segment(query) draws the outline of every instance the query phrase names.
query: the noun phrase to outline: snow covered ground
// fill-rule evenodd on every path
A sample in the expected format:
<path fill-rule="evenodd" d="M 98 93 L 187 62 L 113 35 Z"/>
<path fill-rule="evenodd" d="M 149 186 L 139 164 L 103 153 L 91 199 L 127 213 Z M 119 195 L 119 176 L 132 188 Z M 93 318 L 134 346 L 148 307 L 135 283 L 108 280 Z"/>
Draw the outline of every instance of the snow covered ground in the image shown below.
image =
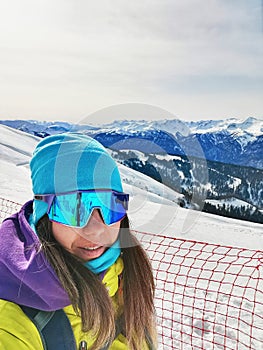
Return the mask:
<path fill-rule="evenodd" d="M 133 229 L 155 235 L 156 242 L 160 239 L 158 235 L 185 240 L 203 242 L 225 246 L 253 249 L 263 251 L 263 234 L 262 225 L 213 215 L 187 209 L 181 208 L 177 203 L 181 195 L 162 185 L 146 176 L 121 165 L 120 169 L 124 185 L 124 190 L 131 194 L 129 214 Z M 189 324 L 190 329 L 196 329 L 196 334 L 206 327 L 206 340 L 198 343 L 202 347 L 195 347 L 189 337 L 189 346 L 180 347 L 180 343 L 176 345 L 167 345 L 159 348 L 163 350 L 178 349 L 182 350 L 211 349 L 246 349 L 246 347 L 238 347 L 235 339 L 231 342 L 231 334 L 226 345 L 213 345 L 215 338 L 211 340 L 211 336 L 218 332 L 217 339 L 218 344 L 222 343 L 220 332 L 220 327 L 214 324 L 224 325 L 225 305 L 227 305 L 227 312 L 236 313 L 237 304 L 241 301 L 237 298 L 233 300 L 233 308 L 228 306 L 229 298 L 223 291 L 230 286 L 220 287 L 221 299 L 213 300 L 214 296 L 210 293 L 210 303 L 216 310 L 217 319 L 213 318 L 211 313 L 204 314 L 204 301 L 209 297 L 209 293 L 204 295 L 202 288 L 195 294 L 196 302 L 194 307 L 189 300 L 189 308 L 197 310 L 195 314 L 195 324 L 188 323 L 193 319 L 187 315 L 181 316 L 181 321 L 178 323 L 178 314 L 175 304 L 186 303 L 186 299 L 181 300 L 182 294 L 178 292 L 170 301 L 166 296 L 161 283 L 165 283 L 174 291 L 174 275 L 182 271 L 176 270 L 180 263 L 180 254 L 173 257 L 173 251 L 167 251 L 163 250 L 160 254 L 160 259 L 166 256 L 166 260 L 171 256 L 173 260 L 172 271 L 158 275 L 160 280 L 157 284 L 157 297 L 161 302 L 157 301 L 157 307 L 171 312 L 171 316 L 165 316 L 166 323 L 170 328 L 173 324 Z M 32 198 L 30 175 L 28 164 L 33 150 L 39 139 L 32 136 L 4 126 L 0 125 L 0 163 L 1 175 L 0 179 L 1 197 L 23 204 L 26 201 Z M 263 350 L 263 341 L 262 334 L 257 334 L 257 331 L 262 333 L 263 325 L 263 320 L 255 316 L 253 321 L 257 325 L 253 334 L 258 340 L 248 349 Z M 180 328 L 172 328 L 172 332 L 166 335 L 170 340 L 170 344 L 177 344 L 173 339 L 175 333 L 180 332 Z M 182 293 L 186 293 L 185 288 L 191 291 L 192 286 L 186 276 L 185 284 L 181 288 Z M 263 314 L 263 309 L 254 309 L 255 315 Z M 249 308 L 253 307 L 249 303 L 250 295 L 246 295 L 246 302 Z M 214 326 L 213 333 L 209 329 L 210 325 Z M 259 287 L 263 287 L 261 275 Z M 200 326 L 200 320 L 204 320 L 205 324 Z M 154 261 L 156 270 L 159 261 Z M 263 307 L 261 298 L 258 307 Z M 185 275 L 190 272 L 189 268 L 186 268 Z M 240 293 L 244 296 L 244 292 L 240 286 Z M 208 256 L 206 264 L 210 263 Z M 194 314 L 193 310 L 188 313 Z"/>

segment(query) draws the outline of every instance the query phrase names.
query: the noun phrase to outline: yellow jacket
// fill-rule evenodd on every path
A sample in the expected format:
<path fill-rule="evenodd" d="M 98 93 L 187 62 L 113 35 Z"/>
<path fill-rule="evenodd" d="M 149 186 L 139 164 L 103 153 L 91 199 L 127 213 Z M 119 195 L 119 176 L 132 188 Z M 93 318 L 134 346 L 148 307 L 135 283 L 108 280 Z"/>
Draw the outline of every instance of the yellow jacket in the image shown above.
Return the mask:
<path fill-rule="evenodd" d="M 0 299 L 0 350 L 44 350 L 40 335 L 34 324 L 31 321 L 24 313 L 18 305 L 12 302 Z M 103 279 L 103 282 L 108 290 L 113 302 L 117 307 L 115 299 L 119 284 L 118 282 L 118 278 L 123 269 L 123 262 L 120 257 L 107 271 Z M 64 308 L 64 310 L 71 324 L 77 345 L 77 347 L 82 340 L 86 341 L 88 345 L 88 350 L 94 341 L 89 332 L 83 333 L 81 329 L 81 318 L 76 315 L 71 305 Z M 120 333 L 108 349 L 113 350 L 128 350 L 126 338 Z M 145 350 L 149 348 L 145 344 Z"/>

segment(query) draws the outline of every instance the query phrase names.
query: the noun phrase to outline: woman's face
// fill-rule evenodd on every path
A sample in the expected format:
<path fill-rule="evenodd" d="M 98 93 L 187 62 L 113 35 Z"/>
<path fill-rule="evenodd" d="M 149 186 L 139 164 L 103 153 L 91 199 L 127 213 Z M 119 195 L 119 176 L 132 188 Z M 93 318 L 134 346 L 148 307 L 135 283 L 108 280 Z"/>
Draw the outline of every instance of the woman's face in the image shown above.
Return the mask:
<path fill-rule="evenodd" d="M 118 237 L 120 226 L 120 221 L 113 224 L 109 226 L 105 224 L 98 210 L 96 208 L 93 212 L 86 226 L 82 228 L 78 228 L 70 227 L 64 225 L 56 222 L 52 222 L 52 226 L 53 234 L 56 240 L 69 252 L 80 259 L 84 262 L 94 259 L 98 257 L 104 253 L 104 251 L 116 241 Z"/>

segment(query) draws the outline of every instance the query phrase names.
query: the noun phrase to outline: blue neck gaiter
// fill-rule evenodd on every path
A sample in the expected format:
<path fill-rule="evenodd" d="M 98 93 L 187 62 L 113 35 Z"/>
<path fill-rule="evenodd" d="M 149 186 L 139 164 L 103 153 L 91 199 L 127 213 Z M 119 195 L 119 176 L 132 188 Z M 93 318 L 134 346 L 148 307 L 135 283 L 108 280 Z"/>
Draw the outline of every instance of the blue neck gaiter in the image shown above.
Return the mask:
<path fill-rule="evenodd" d="M 113 265 L 120 255 L 121 253 L 120 243 L 119 239 L 110 247 L 99 257 L 95 259 L 89 261 L 83 264 L 85 265 L 89 270 L 96 274 L 98 274 L 106 270 L 112 265 Z"/>

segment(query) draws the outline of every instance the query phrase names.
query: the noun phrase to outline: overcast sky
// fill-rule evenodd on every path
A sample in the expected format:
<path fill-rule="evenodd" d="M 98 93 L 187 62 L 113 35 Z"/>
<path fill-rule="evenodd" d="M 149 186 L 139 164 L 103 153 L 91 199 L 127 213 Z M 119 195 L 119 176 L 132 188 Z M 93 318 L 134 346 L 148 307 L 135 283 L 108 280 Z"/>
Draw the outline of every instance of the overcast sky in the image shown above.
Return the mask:
<path fill-rule="evenodd" d="M 9 0 L 0 2 L 0 119 L 19 119 L 60 120 L 79 122 L 98 110 L 114 105 L 136 103 L 156 106 L 183 120 L 220 119 L 233 117 L 244 118 L 251 116 L 263 118 L 263 43 L 262 0 L 99 0 Z M 106 113 L 98 122 L 107 122 L 117 118 Z M 159 113 L 143 116 L 149 119 L 159 118 Z M 128 111 L 124 118 L 130 118 Z"/>

